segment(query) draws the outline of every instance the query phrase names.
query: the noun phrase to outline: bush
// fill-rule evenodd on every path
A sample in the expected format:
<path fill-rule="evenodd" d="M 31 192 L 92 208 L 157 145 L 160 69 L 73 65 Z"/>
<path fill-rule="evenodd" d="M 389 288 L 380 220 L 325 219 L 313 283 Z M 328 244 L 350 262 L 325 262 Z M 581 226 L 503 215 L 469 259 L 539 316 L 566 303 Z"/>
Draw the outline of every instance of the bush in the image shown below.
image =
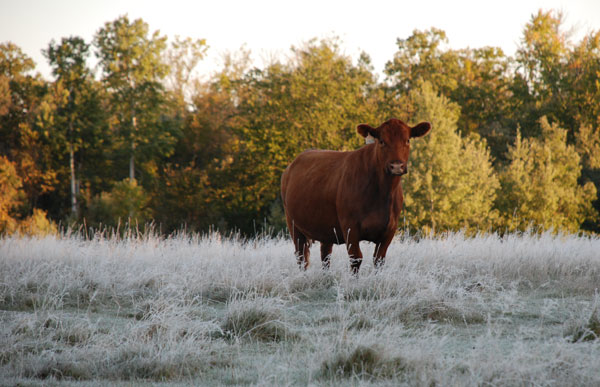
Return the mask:
<path fill-rule="evenodd" d="M 112 227 L 116 227 L 123 223 L 144 225 L 151 221 L 152 217 L 152 211 L 149 207 L 150 197 L 144 190 L 135 180 L 125 179 L 116 184 L 110 192 L 104 192 L 92 199 L 88 206 L 86 221 L 90 226 L 95 227 L 105 226 Z"/>

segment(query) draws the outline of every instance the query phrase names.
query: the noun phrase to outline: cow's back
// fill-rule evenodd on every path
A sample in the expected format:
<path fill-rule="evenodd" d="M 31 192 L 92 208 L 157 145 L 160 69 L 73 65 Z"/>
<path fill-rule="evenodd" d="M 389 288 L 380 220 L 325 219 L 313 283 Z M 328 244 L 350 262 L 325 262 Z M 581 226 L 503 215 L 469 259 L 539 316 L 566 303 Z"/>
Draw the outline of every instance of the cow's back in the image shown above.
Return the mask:
<path fill-rule="evenodd" d="M 282 176 L 281 194 L 287 218 L 295 227 L 311 239 L 336 243 L 344 242 L 340 237 L 336 238 L 333 228 L 339 229 L 338 218 L 336 210 L 336 199 L 340 182 L 349 152 L 343 152 L 320 150 L 310 150 L 302 153 L 288 166 Z"/>

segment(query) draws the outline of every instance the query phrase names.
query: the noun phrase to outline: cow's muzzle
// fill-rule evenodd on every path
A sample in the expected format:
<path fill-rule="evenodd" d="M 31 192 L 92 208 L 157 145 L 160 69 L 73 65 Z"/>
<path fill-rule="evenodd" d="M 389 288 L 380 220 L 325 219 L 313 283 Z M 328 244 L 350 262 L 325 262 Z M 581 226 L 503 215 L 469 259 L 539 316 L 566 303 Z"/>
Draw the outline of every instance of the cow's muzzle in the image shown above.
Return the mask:
<path fill-rule="evenodd" d="M 407 166 L 404 162 L 398 161 L 393 161 L 389 163 L 387 167 L 388 173 L 392 175 L 401 176 L 407 173 Z"/>

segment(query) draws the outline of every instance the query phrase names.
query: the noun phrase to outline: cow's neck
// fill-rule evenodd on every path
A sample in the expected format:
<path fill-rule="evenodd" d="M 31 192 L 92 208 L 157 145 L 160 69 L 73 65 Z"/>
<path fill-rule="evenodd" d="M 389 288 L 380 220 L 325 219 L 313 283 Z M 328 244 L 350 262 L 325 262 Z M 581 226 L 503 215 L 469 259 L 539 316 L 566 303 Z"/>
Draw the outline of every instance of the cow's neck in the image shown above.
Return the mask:
<path fill-rule="evenodd" d="M 401 177 L 392 175 L 384 171 L 378 171 L 378 177 L 377 175 L 379 189 L 383 196 L 388 197 L 395 197 L 399 193 L 399 189 L 401 185 Z"/>
<path fill-rule="evenodd" d="M 367 172 L 370 176 L 374 176 L 376 182 L 378 194 L 384 199 L 391 199 L 401 193 L 401 177 L 392 175 L 386 172 L 384 168 L 377 159 L 377 156 L 373 148 L 368 156 L 370 159 L 368 163 L 364 163 L 369 167 Z"/>

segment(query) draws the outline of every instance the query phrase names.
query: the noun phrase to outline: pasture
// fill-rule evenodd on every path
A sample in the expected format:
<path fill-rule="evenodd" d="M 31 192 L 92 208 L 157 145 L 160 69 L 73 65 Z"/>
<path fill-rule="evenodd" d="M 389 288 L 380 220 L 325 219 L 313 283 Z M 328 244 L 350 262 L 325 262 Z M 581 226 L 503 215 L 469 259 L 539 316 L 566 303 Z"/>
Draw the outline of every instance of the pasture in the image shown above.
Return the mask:
<path fill-rule="evenodd" d="M 35 238 L 4 237 L 0 242 L 0 385 L 147 385 L 401 385 L 600 386 L 600 238 L 545 234 L 482 235 L 471 238 L 459 233 L 417 240 L 397 237 L 390 246 L 384 268 L 375 272 L 371 258 L 365 259 L 358 278 L 351 276 L 345 247 L 335 246 L 330 271 L 321 271 L 317 244 L 313 248 L 312 266 L 304 273 L 297 269 L 290 240 L 264 237 L 245 241 L 213 234 L 202 236 L 177 236 L 165 239 L 150 234 L 120 238 L 98 236 L 90 241 L 78 236 Z M 372 245 L 361 243 L 365 257 L 372 254 Z"/>

